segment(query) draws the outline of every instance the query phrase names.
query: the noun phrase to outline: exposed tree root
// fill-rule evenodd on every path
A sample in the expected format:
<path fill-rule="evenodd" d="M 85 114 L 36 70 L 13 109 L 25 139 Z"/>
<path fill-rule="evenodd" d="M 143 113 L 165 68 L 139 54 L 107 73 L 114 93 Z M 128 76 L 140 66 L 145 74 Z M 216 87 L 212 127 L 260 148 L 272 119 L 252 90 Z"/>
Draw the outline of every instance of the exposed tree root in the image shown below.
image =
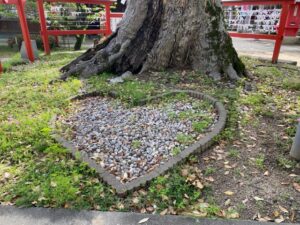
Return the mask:
<path fill-rule="evenodd" d="M 222 10 L 220 0 L 207 0 L 203 1 L 195 0 L 184 1 L 180 0 L 171 0 L 167 1 L 161 0 L 130 0 L 127 7 L 124 18 L 119 26 L 118 30 L 106 40 L 94 48 L 89 50 L 79 57 L 61 69 L 62 74 L 61 79 L 65 79 L 72 75 L 76 75 L 84 78 L 104 72 L 110 72 L 120 74 L 129 71 L 135 74 L 151 70 L 161 71 L 170 68 L 182 69 L 183 68 L 189 68 L 200 71 L 217 79 L 223 76 L 227 76 L 230 80 L 238 80 L 241 76 L 245 75 L 245 68 L 232 45 L 232 41 L 225 29 Z"/>

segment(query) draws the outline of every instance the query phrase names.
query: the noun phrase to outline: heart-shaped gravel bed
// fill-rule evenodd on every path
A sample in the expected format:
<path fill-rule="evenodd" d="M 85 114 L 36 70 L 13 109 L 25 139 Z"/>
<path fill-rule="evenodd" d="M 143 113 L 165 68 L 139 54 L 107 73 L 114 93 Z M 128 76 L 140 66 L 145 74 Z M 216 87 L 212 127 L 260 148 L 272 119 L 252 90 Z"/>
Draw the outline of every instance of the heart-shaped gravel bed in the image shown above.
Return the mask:
<path fill-rule="evenodd" d="M 216 125 L 219 131 L 224 127 L 225 121 L 223 117 L 223 123 L 220 127 L 220 108 L 216 107 L 215 100 L 199 93 L 189 92 L 173 92 L 173 93 L 160 96 L 138 106 L 131 107 L 117 99 L 100 96 L 88 97 L 78 101 L 74 102 L 74 110 L 66 116 L 58 116 L 56 120 L 57 135 L 59 132 L 61 142 L 67 144 L 69 148 L 79 152 L 84 156 L 85 161 L 92 162 L 92 166 L 100 168 L 100 174 L 104 174 L 109 175 L 109 180 L 114 179 L 111 183 L 120 193 L 131 189 L 130 187 L 137 186 L 132 184 L 142 183 L 142 179 L 152 174 L 151 179 L 159 174 L 158 171 L 164 171 L 160 167 L 168 169 L 166 165 L 176 164 L 186 153 L 193 144 L 201 142 L 201 139 L 206 138 L 209 134 L 216 133 Z"/>

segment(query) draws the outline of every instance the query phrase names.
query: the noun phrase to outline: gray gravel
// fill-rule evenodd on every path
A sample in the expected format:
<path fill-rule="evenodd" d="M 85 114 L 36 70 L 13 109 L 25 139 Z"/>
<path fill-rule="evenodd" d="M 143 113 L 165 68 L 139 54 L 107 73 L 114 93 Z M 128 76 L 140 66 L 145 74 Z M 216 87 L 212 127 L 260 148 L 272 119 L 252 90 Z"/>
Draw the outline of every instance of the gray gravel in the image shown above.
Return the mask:
<path fill-rule="evenodd" d="M 194 113 L 200 113 L 210 117 L 215 121 L 217 116 L 210 111 L 195 109 L 195 103 L 201 101 L 197 99 L 191 99 L 191 101 L 175 101 L 159 104 L 154 104 L 129 108 L 124 105 L 120 102 L 114 99 L 99 97 L 93 97 L 81 101 L 76 111 L 68 118 L 61 119 L 64 128 L 71 130 L 71 134 L 64 134 L 79 150 L 87 152 L 89 156 L 124 183 L 128 182 L 153 170 L 160 164 L 166 161 L 175 154 L 187 148 L 190 143 L 179 143 L 177 140 L 178 135 L 188 135 L 196 141 L 200 139 L 204 136 L 194 131 L 192 125 L 194 121 L 199 121 L 199 117 L 195 119 L 178 119 L 180 113 L 188 111 Z M 209 131 L 214 124 L 212 123 L 211 127 L 206 130 Z"/>

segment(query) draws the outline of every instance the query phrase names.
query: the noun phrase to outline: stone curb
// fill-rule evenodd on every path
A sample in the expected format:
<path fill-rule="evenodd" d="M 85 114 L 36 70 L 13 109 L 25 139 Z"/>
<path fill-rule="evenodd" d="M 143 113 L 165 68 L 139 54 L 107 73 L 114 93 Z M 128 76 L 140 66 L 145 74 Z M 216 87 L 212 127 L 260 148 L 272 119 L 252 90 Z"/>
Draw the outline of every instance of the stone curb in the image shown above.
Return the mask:
<path fill-rule="evenodd" d="M 147 99 L 141 101 L 140 104 L 145 104 L 148 102 L 154 101 L 167 96 L 174 95 L 181 93 L 186 93 L 192 97 L 208 101 L 212 104 L 218 112 L 219 117 L 218 121 L 214 126 L 213 130 L 205 135 L 201 140 L 195 143 L 183 151 L 179 154 L 171 158 L 166 162 L 160 165 L 152 171 L 147 174 L 140 177 L 130 182 L 124 184 L 117 180 L 116 177 L 104 169 L 93 160 L 89 158 L 88 154 L 86 152 L 78 151 L 75 146 L 54 132 L 55 128 L 56 116 L 51 120 L 51 126 L 53 129 L 52 135 L 55 140 L 70 151 L 74 157 L 79 157 L 83 161 L 87 163 L 90 167 L 95 169 L 106 183 L 110 185 L 115 189 L 118 194 L 123 195 L 141 186 L 145 185 L 153 179 L 163 174 L 167 171 L 181 162 L 189 156 L 194 153 L 199 153 L 204 151 L 210 147 L 213 143 L 215 137 L 222 132 L 226 125 L 227 113 L 225 108 L 223 104 L 212 97 L 208 95 L 199 92 L 193 91 L 174 90 L 168 93 L 155 96 L 151 98 Z M 101 92 L 93 92 L 70 98 L 70 100 L 80 100 L 88 97 L 99 96 L 104 94 Z M 109 92 L 109 96 L 115 97 L 115 94 Z"/>
<path fill-rule="evenodd" d="M 63 209 L 30 208 L 22 209 L 14 207 L 0 205 L 0 225 L 140 225 L 138 224 L 147 225 L 275 225 L 277 223 L 252 221 L 233 220 L 210 219 L 189 217 L 183 216 L 173 216 L 167 215 L 163 216 L 159 215 L 154 215 L 135 213 L 107 212 L 91 211 L 82 211 Z M 140 223 L 141 220 L 147 218 L 148 220 L 144 223 Z M 281 223 L 281 225 L 291 225 L 293 224 Z M 294 223 L 295 225 L 300 223 Z"/>

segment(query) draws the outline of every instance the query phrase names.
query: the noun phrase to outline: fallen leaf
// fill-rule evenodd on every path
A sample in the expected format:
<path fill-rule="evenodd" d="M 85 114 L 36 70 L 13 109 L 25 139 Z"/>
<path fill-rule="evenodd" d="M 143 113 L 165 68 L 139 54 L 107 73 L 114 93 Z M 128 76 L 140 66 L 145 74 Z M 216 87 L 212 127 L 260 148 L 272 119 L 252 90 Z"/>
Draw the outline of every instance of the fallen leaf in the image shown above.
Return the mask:
<path fill-rule="evenodd" d="M 268 222 L 273 220 L 269 217 L 267 215 L 266 217 L 260 218 L 257 220 L 260 222 Z"/>
<path fill-rule="evenodd" d="M 168 201 L 169 199 L 169 197 L 165 195 L 162 195 L 162 199 L 165 201 Z"/>
<path fill-rule="evenodd" d="M 147 212 L 145 208 L 142 208 L 140 211 L 140 213 L 145 214 Z"/>
<path fill-rule="evenodd" d="M 225 165 L 224 168 L 227 169 L 232 169 L 233 167 L 229 165 Z"/>
<path fill-rule="evenodd" d="M 193 182 L 193 185 L 201 190 L 205 187 L 204 186 L 200 181 L 196 180 L 197 181 Z"/>
<path fill-rule="evenodd" d="M 257 201 L 264 201 L 264 199 L 257 196 L 252 197 Z"/>
<path fill-rule="evenodd" d="M 231 172 L 227 171 L 223 174 L 228 175 L 229 175 L 229 173 Z"/>
<path fill-rule="evenodd" d="M 280 216 L 280 212 L 277 210 L 276 209 L 273 213 L 274 217 L 276 217 L 276 218 Z"/>
<path fill-rule="evenodd" d="M 148 194 L 145 190 L 141 189 L 140 191 L 139 189 L 139 193 L 144 196 L 146 196 Z"/>
<path fill-rule="evenodd" d="M 226 191 L 225 193 L 224 191 L 224 194 L 230 196 L 234 195 L 234 192 L 230 191 Z"/>
<path fill-rule="evenodd" d="M 246 199 L 241 202 L 245 205 L 249 200 L 250 199 Z"/>
<path fill-rule="evenodd" d="M 120 203 L 117 204 L 118 209 L 122 209 L 121 210 L 125 208 L 124 204 Z"/>
<path fill-rule="evenodd" d="M 132 201 L 134 204 L 138 204 L 139 202 L 139 198 L 136 197 L 132 199 Z"/>
<path fill-rule="evenodd" d="M 238 212 L 231 212 L 233 213 L 226 214 L 226 218 L 229 219 L 236 219 L 240 217 L 240 216 Z"/>
<path fill-rule="evenodd" d="M 137 223 L 140 224 L 147 222 L 149 219 L 149 218 L 145 218 L 141 220 Z"/>
<path fill-rule="evenodd" d="M 215 181 L 213 177 L 210 176 L 210 177 L 204 179 L 211 182 L 214 182 Z"/>
<path fill-rule="evenodd" d="M 4 178 L 6 179 L 10 178 L 11 174 L 10 176 L 10 173 L 6 172 L 4 174 Z"/>
<path fill-rule="evenodd" d="M 192 212 L 193 213 L 189 215 L 191 216 L 202 217 L 206 217 L 207 216 L 207 212 L 203 212 L 197 211 L 196 210 Z"/>
<path fill-rule="evenodd" d="M 275 219 L 275 223 L 280 223 L 284 222 L 285 218 L 284 220 L 283 216 L 280 216 L 280 218 Z"/>
<path fill-rule="evenodd" d="M 224 205 L 226 206 L 230 205 L 231 201 L 230 199 L 229 199 L 225 201 Z"/>
<path fill-rule="evenodd" d="M 291 177 L 297 177 L 299 175 L 293 174 L 288 175 Z"/>
<path fill-rule="evenodd" d="M 187 169 L 182 169 L 181 171 L 181 175 L 185 177 L 188 176 L 189 172 Z"/>
<path fill-rule="evenodd" d="M 285 208 L 279 205 L 279 209 L 283 212 L 285 213 L 289 213 L 289 211 Z"/>
<path fill-rule="evenodd" d="M 300 184 L 296 183 L 294 183 L 293 186 L 296 191 L 300 192 Z"/>
<path fill-rule="evenodd" d="M 220 211 L 216 213 L 216 215 L 223 218 L 226 217 L 226 212 L 224 210 L 220 210 Z"/>
<path fill-rule="evenodd" d="M 201 210 L 206 211 L 205 209 L 209 207 L 209 204 L 204 202 L 199 204 L 199 208 L 201 211 L 203 211 Z"/>
<path fill-rule="evenodd" d="M 270 175 L 269 171 L 266 171 L 264 174 L 264 176 L 269 176 Z"/>
<path fill-rule="evenodd" d="M 150 206 L 151 207 L 147 207 L 146 210 L 149 212 L 153 212 L 154 211 L 154 207 Z"/>
<path fill-rule="evenodd" d="M 166 215 L 168 213 L 168 209 L 163 210 L 160 214 L 161 215 Z"/>
<path fill-rule="evenodd" d="M 56 187 L 58 185 L 53 181 L 51 181 L 50 184 L 51 187 Z"/>
<path fill-rule="evenodd" d="M 197 178 L 195 174 L 191 174 L 187 177 L 187 181 L 191 181 L 190 182 L 195 180 Z"/>
<path fill-rule="evenodd" d="M 189 196 L 186 194 L 184 194 L 184 197 L 187 199 L 189 199 Z"/>

